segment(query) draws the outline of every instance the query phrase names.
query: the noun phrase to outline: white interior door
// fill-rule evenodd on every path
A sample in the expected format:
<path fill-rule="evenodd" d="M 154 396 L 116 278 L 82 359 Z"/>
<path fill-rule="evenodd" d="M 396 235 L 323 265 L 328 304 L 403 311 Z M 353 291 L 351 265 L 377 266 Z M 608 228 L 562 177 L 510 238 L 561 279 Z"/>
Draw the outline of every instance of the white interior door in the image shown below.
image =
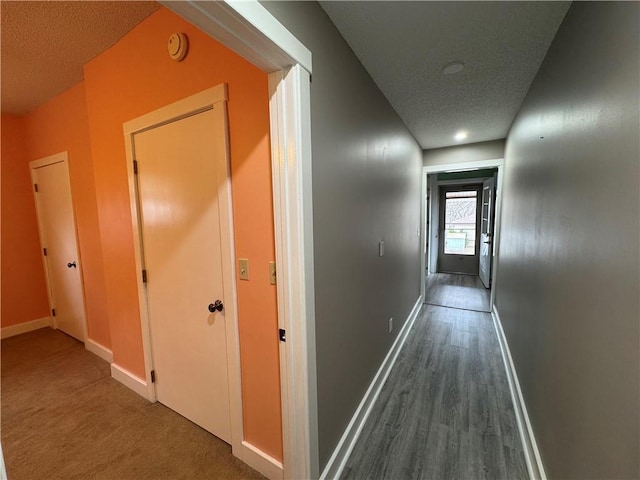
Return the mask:
<path fill-rule="evenodd" d="M 226 162 L 226 118 L 223 104 L 217 104 L 211 109 L 134 134 L 133 147 L 138 169 L 138 186 L 142 236 L 143 263 L 147 276 L 146 287 L 157 400 L 227 442 L 231 441 L 230 405 L 225 328 L 225 310 L 208 309 L 218 300 L 223 304 L 234 299 L 223 299 L 223 282 L 220 217 L 218 197 L 220 186 L 226 179 L 221 177 L 220 162 Z"/>
<path fill-rule="evenodd" d="M 49 290 L 50 301 L 55 327 L 83 342 L 86 337 L 86 324 L 84 298 L 70 184 L 66 153 L 30 163 L 34 187 L 40 235 Z"/>
<path fill-rule="evenodd" d="M 483 182 L 481 216 L 482 214 L 481 223 L 480 254 L 479 265 L 479 275 L 482 282 L 486 288 L 490 288 L 491 284 L 491 268 L 493 237 L 494 196 L 495 185 L 494 176 Z"/>

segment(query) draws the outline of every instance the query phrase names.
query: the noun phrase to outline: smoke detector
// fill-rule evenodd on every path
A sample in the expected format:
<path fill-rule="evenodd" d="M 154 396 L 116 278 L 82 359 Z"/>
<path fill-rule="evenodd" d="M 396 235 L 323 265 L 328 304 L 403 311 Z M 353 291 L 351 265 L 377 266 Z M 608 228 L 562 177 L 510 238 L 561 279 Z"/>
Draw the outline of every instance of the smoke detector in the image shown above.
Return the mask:
<path fill-rule="evenodd" d="M 188 41 L 187 36 L 183 33 L 174 33 L 169 37 L 168 44 L 168 51 L 171 58 L 177 61 L 182 61 L 186 57 L 188 50 Z"/>

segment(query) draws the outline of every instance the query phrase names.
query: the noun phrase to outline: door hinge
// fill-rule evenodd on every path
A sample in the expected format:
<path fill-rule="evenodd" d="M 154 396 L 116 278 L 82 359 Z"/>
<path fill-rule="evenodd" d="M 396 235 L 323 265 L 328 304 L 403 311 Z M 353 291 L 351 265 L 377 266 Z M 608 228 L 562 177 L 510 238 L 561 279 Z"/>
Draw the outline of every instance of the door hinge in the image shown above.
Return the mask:
<path fill-rule="evenodd" d="M 143 269 L 142 272 L 142 279 L 143 283 L 147 283 L 147 273 L 146 269 Z"/>
<path fill-rule="evenodd" d="M 134 174 L 138 174 L 138 164 L 137 160 L 133 160 L 133 170 Z"/>
<path fill-rule="evenodd" d="M 53 309 L 51 309 L 52 316 L 55 317 L 56 315 L 56 311 L 54 307 Z"/>
<path fill-rule="evenodd" d="M 38 185 L 36 182 L 34 185 L 34 190 L 37 194 L 38 190 L 39 192 Z"/>
<path fill-rule="evenodd" d="M 47 256 L 47 248 L 43 248 L 43 255 L 46 256 Z"/>
<path fill-rule="evenodd" d="M 156 382 L 156 377 L 155 370 L 153 370 L 150 372 L 151 382 L 154 383 Z"/>
<path fill-rule="evenodd" d="M 279 340 L 283 342 L 286 342 L 286 330 L 284 329 L 279 329 Z"/>

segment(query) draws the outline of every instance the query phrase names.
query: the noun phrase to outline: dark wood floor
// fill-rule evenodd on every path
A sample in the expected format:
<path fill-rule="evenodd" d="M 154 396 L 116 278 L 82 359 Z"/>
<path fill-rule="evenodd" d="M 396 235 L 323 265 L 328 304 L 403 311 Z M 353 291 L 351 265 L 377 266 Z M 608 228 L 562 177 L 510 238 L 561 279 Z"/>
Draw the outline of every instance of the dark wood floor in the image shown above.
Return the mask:
<path fill-rule="evenodd" d="M 426 276 L 425 303 L 433 305 L 486 312 L 490 312 L 490 290 L 485 288 L 478 276 L 472 275 L 451 274 L 443 273 L 436 273 Z"/>
<path fill-rule="evenodd" d="M 490 314 L 480 312 L 428 305 L 424 305 L 351 455 L 342 474 L 342 479 L 394 479 L 504 479 L 515 480 L 528 478 L 525 462 L 498 342 Z"/>

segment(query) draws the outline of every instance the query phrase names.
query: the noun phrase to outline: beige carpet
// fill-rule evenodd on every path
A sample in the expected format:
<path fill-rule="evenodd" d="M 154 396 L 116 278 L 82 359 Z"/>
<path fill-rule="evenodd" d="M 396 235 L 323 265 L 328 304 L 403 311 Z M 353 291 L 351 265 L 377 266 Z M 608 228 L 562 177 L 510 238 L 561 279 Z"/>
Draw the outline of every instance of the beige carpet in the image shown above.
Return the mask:
<path fill-rule="evenodd" d="M 1 340 L 1 441 L 9 480 L 68 479 L 103 479 L 107 480 L 144 479 L 263 479 L 261 475 L 232 456 L 230 446 L 161 404 L 152 404 L 111 378 L 109 364 L 84 349 L 83 344 L 55 330 L 47 328 Z"/>

